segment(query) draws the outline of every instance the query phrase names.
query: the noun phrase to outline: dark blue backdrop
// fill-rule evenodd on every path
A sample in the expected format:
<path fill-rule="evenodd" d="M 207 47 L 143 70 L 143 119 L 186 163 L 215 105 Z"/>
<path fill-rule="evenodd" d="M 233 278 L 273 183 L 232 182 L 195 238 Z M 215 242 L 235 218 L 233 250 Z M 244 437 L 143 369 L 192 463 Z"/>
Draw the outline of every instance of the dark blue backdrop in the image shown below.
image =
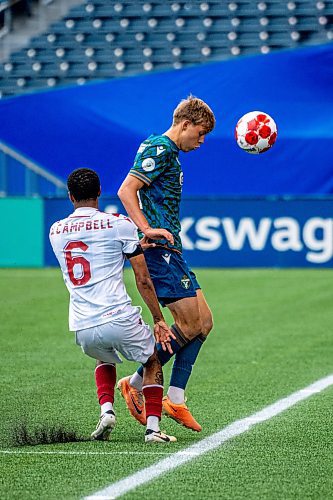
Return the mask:
<path fill-rule="evenodd" d="M 205 146 L 200 150 L 181 157 L 185 175 L 184 195 L 275 194 L 322 194 L 333 193 L 333 43 L 322 46 L 279 52 L 263 56 L 247 57 L 199 66 L 181 70 L 113 80 L 80 87 L 68 88 L 7 99 L 0 102 L 0 139 L 27 155 L 46 168 L 64 179 L 72 169 L 85 166 L 94 168 L 100 173 L 104 193 L 114 194 L 131 165 L 139 143 L 151 132 L 164 132 L 169 126 L 173 109 L 180 99 L 192 93 L 206 100 L 216 112 L 217 128 L 207 139 Z M 241 115 L 252 110 L 260 110 L 271 114 L 278 124 L 279 134 L 277 142 L 273 149 L 262 155 L 247 155 L 236 146 L 233 136 L 234 125 Z"/>
<path fill-rule="evenodd" d="M 183 232 L 182 236 L 185 256 L 191 266 L 214 267 L 333 267 L 333 198 L 320 200 L 316 199 L 297 200 L 271 199 L 203 199 L 184 199 L 181 216 Z M 45 200 L 45 265 L 57 265 L 48 240 L 48 230 L 53 222 L 70 214 L 73 207 L 68 200 L 52 200 Z M 101 209 L 116 212 L 123 212 L 122 205 L 117 198 L 103 198 L 100 203 Z"/>

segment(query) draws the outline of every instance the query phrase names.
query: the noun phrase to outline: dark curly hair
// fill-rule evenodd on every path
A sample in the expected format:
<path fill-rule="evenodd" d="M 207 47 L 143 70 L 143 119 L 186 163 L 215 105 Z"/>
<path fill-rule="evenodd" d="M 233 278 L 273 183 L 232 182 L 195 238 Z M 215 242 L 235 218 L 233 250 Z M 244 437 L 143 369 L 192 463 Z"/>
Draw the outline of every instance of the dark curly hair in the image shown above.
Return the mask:
<path fill-rule="evenodd" d="M 97 199 L 100 193 L 100 180 L 98 174 L 94 170 L 86 168 L 81 168 L 73 171 L 68 177 L 67 182 L 67 186 L 70 193 L 74 198 L 77 202 L 85 200 Z"/>

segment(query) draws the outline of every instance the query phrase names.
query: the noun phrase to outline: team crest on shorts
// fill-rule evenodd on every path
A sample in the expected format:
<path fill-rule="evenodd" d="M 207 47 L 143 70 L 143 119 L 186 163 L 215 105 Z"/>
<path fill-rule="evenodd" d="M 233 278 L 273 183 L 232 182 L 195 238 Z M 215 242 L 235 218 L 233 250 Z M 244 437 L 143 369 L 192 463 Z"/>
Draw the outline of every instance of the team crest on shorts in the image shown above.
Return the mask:
<path fill-rule="evenodd" d="M 183 276 L 180 282 L 182 287 L 186 289 L 189 289 L 191 282 L 187 275 L 183 275 Z"/>

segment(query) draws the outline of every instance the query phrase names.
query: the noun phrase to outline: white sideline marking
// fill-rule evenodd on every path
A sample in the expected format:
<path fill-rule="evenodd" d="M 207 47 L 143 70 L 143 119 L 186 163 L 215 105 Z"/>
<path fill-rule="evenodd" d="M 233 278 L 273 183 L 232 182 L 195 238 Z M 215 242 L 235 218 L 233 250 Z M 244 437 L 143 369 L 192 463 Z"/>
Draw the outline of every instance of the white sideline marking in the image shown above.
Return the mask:
<path fill-rule="evenodd" d="M 26 450 L 0 450 L 0 454 L 9 455 L 35 454 L 38 455 L 85 455 L 83 456 L 92 455 L 150 455 L 171 455 L 173 452 L 165 452 L 127 451 L 100 452 L 98 451 L 68 451 L 64 450 L 44 451 L 32 450 L 34 451 Z"/>
<path fill-rule="evenodd" d="M 170 456 L 161 460 L 154 464 L 110 485 L 109 486 L 86 497 L 82 500 L 109 500 L 117 498 L 142 485 L 149 482 L 170 471 L 192 460 L 193 459 L 217 448 L 227 441 L 247 431 L 252 427 L 258 424 L 270 419 L 311 396 L 324 390 L 333 384 L 333 374 L 319 380 L 303 389 L 296 392 L 266 407 L 260 411 L 243 419 L 234 422 L 223 429 L 189 447 L 182 451 L 174 453 Z"/>

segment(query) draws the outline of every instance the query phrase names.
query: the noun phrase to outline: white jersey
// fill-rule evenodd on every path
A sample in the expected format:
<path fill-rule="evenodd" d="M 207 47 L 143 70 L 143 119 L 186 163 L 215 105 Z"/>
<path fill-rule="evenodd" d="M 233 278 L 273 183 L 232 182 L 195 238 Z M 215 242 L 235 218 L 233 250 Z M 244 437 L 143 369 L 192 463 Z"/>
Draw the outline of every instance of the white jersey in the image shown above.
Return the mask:
<path fill-rule="evenodd" d="M 50 241 L 61 268 L 66 286 L 70 294 L 69 317 L 69 330 L 76 331 L 106 323 L 113 317 L 121 315 L 123 310 L 127 314 L 136 308 L 132 306 L 123 281 L 123 268 L 126 254 L 130 254 L 135 251 L 139 243 L 136 227 L 131 220 L 123 215 L 105 213 L 90 207 L 77 208 L 68 218 L 54 223 L 50 230 Z"/>

